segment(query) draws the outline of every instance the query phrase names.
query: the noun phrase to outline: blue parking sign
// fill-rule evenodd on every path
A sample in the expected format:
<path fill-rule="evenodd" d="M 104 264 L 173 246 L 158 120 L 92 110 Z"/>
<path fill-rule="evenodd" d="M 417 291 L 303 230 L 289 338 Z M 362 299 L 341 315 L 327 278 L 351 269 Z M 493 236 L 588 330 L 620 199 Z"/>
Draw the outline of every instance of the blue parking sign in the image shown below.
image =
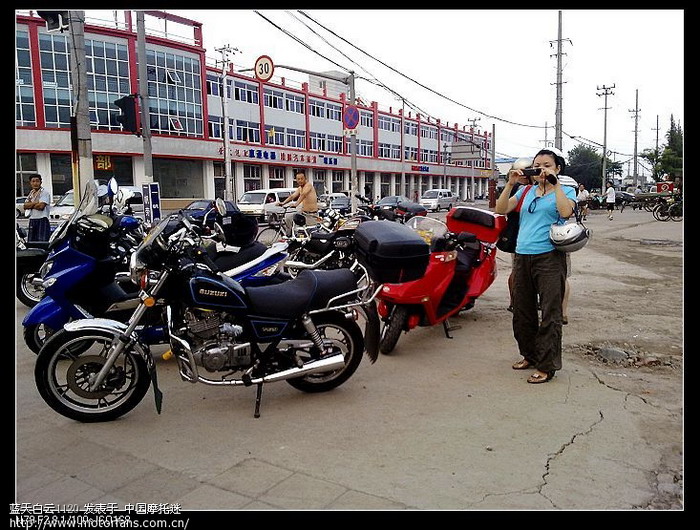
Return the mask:
<path fill-rule="evenodd" d="M 160 198 L 159 189 L 159 183 L 155 182 L 155 183 L 142 184 L 142 191 L 144 211 L 144 219 L 146 223 L 153 224 L 161 220 Z"/>

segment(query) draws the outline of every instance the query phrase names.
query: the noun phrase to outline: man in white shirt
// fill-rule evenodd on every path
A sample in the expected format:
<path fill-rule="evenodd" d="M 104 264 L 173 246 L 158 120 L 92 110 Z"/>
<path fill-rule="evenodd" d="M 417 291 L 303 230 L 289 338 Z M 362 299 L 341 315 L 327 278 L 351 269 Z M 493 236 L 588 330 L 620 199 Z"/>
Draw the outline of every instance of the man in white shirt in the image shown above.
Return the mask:
<path fill-rule="evenodd" d="M 588 202 L 590 195 L 588 191 L 585 188 L 584 184 L 580 182 L 578 193 L 576 198 L 578 206 L 581 212 L 583 220 L 585 220 L 588 212 Z"/>
<path fill-rule="evenodd" d="M 616 197 L 615 190 L 611 181 L 607 181 L 606 198 L 606 202 L 609 220 L 613 220 L 613 215 Z"/>
<path fill-rule="evenodd" d="M 41 175 L 37 173 L 30 176 L 30 181 L 31 189 L 24 204 L 25 216 L 29 217 L 28 236 L 28 241 L 49 241 L 50 231 L 49 213 L 51 201 L 51 196 L 49 192 L 42 187 L 42 179 Z"/>

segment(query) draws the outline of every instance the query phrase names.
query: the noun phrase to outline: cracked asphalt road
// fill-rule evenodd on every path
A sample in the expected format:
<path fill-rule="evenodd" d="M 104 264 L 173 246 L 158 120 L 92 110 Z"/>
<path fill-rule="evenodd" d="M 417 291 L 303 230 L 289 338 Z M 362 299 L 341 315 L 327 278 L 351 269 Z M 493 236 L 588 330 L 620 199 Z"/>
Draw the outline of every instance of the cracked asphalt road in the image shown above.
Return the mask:
<path fill-rule="evenodd" d="M 512 334 L 506 284 L 511 256 L 498 256 L 499 276 L 475 307 L 450 323 L 462 326 L 447 340 L 441 327 L 416 329 L 400 338 L 396 351 L 371 365 L 365 359 L 356 374 L 341 387 L 327 394 L 304 394 L 283 383 L 265 386 L 260 419 L 253 418 L 255 388 L 218 388 L 181 382 L 173 362 L 158 361 L 159 381 L 164 397 L 162 414 L 156 414 L 151 391 L 138 407 L 115 423 L 81 424 L 60 417 L 44 404 L 34 386 L 32 374 L 34 357 L 21 341 L 21 320 L 26 310 L 17 302 L 16 501 L 33 503 L 144 502 L 179 504 L 183 510 L 450 510 L 454 511 L 549 510 L 683 510 L 683 269 L 682 224 L 656 222 L 650 213 L 626 210 L 609 223 L 604 213 L 592 212 L 587 223 L 594 235 L 590 245 L 573 255 L 569 323 L 564 329 L 564 367 L 551 382 L 540 385 L 527 385 L 528 371 L 514 371 L 509 366 L 518 358 Z M 630 363 L 608 363 L 596 354 L 605 346 L 629 352 Z"/>

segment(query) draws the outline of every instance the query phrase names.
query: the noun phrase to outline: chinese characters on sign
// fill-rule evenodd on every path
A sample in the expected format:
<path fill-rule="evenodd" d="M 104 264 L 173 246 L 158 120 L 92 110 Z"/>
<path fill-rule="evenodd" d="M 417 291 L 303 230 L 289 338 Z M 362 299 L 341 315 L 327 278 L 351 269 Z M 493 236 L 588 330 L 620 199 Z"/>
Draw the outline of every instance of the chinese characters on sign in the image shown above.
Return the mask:
<path fill-rule="evenodd" d="M 94 170 L 106 170 L 111 171 L 112 169 L 111 155 L 95 155 L 93 161 L 94 159 Z"/>
<path fill-rule="evenodd" d="M 338 165 L 338 158 L 334 157 L 311 155 L 300 153 L 278 153 L 274 151 L 269 151 L 261 149 L 231 149 L 230 154 L 236 157 L 251 158 L 265 160 L 295 162 L 304 162 L 313 164 L 320 163 L 331 165 Z M 223 147 L 219 147 L 219 154 L 223 154 Z"/>

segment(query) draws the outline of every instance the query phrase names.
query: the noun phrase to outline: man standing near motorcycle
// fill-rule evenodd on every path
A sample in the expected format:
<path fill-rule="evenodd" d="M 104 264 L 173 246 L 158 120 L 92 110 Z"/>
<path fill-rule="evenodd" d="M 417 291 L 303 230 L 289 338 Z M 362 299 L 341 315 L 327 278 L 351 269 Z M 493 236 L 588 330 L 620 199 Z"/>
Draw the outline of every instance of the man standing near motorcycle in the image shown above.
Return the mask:
<path fill-rule="evenodd" d="M 291 206 L 296 210 L 291 212 L 286 213 L 284 219 L 286 226 L 288 235 L 292 235 L 292 230 L 294 222 L 293 220 L 295 213 L 302 213 L 306 219 L 306 225 L 310 226 L 318 224 L 317 214 L 318 210 L 317 195 L 315 189 L 302 170 L 296 173 L 297 190 L 283 201 L 277 203 L 278 205 L 283 206 L 292 201 L 297 201 Z"/>
<path fill-rule="evenodd" d="M 29 217 L 28 234 L 28 241 L 49 241 L 50 231 L 49 213 L 51 201 L 51 196 L 49 192 L 42 187 L 42 179 L 41 175 L 37 173 L 30 176 L 30 180 L 31 190 L 24 205 L 25 216 Z"/>
<path fill-rule="evenodd" d="M 563 186 L 557 177 L 565 169 L 565 159 L 557 149 L 549 148 L 538 152 L 533 161 L 533 168 L 540 170 L 535 177 L 536 186 L 530 188 L 523 201 L 520 214 L 520 224 L 514 260 L 513 303 L 513 329 L 522 359 L 511 366 L 517 370 L 535 368 L 535 372 L 527 379 L 528 383 L 541 383 L 549 381 L 557 370 L 561 369 L 563 302 L 566 278 L 566 255 L 555 248 L 549 238 L 549 228 L 554 223 L 561 223 L 573 214 L 576 196 L 573 188 Z M 511 197 L 509 192 L 523 173 L 522 168 L 509 171 L 507 182 L 495 205 L 495 213 L 506 214 L 515 208 L 524 191 L 520 190 Z M 538 312 L 538 298 L 541 304 L 542 317 L 540 322 Z"/>

